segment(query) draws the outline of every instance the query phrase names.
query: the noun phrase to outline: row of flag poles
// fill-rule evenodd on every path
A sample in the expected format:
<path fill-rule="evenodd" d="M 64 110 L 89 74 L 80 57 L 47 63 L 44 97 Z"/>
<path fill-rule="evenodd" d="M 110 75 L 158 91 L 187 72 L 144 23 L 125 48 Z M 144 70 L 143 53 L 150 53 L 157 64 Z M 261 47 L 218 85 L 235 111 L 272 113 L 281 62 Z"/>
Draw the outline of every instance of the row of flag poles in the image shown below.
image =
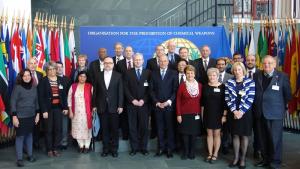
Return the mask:
<path fill-rule="evenodd" d="M 277 58 L 277 69 L 286 73 L 289 77 L 290 82 L 292 91 L 293 98 L 288 104 L 288 111 L 285 116 L 284 122 L 284 126 L 288 129 L 294 129 L 300 131 L 300 120 L 299 116 L 300 106 L 300 75 L 299 71 L 300 61 L 300 35 L 297 28 L 297 22 L 293 19 L 284 19 L 276 20 L 271 18 L 265 17 L 266 18 L 261 17 L 258 38 L 255 42 L 254 33 L 254 29 L 259 27 L 254 26 L 253 20 L 249 20 L 248 22 L 244 23 L 239 19 L 237 24 L 230 23 L 228 24 L 229 34 L 228 38 L 232 55 L 236 52 L 240 53 L 244 57 L 250 54 L 256 56 L 256 64 L 258 68 L 262 68 L 262 59 L 267 55 L 271 55 Z M 238 25 L 235 30 L 234 25 Z"/>
<path fill-rule="evenodd" d="M 26 67 L 27 62 L 29 58 L 35 58 L 37 62 L 37 71 L 41 72 L 45 75 L 44 69 L 45 63 L 51 60 L 56 61 L 61 61 L 65 67 L 64 72 L 66 76 L 70 76 L 72 69 L 76 67 L 77 58 L 75 53 L 74 18 L 71 18 L 68 25 L 66 17 L 62 17 L 59 23 L 57 15 L 50 15 L 37 12 L 33 24 L 33 29 L 29 18 L 26 26 L 25 23 L 25 18 L 20 16 L 13 17 L 11 27 L 9 27 L 7 14 L 3 13 L 0 17 L 0 83 L 2 92 L 8 92 L 6 93 L 9 97 L 16 79 L 17 74 Z M 6 112 L 7 108 L 5 110 L 5 100 L 0 92 L 0 143 L 1 141 L 1 136 L 8 137 L 13 133 L 11 128 L 12 128 L 11 122 Z"/>

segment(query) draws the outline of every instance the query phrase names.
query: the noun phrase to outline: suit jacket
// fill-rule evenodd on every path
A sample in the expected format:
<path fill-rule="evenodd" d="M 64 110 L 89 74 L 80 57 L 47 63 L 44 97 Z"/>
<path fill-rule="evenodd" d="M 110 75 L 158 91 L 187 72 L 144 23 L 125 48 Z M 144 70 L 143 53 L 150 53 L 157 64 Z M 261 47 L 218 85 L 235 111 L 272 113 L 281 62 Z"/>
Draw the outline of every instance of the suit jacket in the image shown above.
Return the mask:
<path fill-rule="evenodd" d="M 265 91 L 263 91 L 263 88 L 262 83 L 264 74 L 263 71 L 254 74 L 254 80 L 256 84 L 256 93 L 255 97 L 253 111 L 254 109 L 254 114 L 256 118 L 260 118 L 262 114 L 266 119 L 274 120 L 283 119 L 285 111 L 286 111 L 286 106 L 288 102 L 292 98 L 291 91 L 290 83 L 287 75 L 281 72 L 275 70 L 274 72 L 270 83 Z M 279 86 L 279 90 L 274 90 L 273 86 L 277 86 L 275 85 Z"/>
<path fill-rule="evenodd" d="M 169 68 L 174 69 L 172 70 L 177 70 L 177 64 L 180 59 L 179 55 L 175 53 L 174 54 L 174 63 L 171 63 L 171 61 L 169 61 Z M 167 56 L 169 56 L 169 53 L 167 53 Z"/>
<path fill-rule="evenodd" d="M 198 81 L 199 82 L 203 84 L 207 84 L 208 82 L 208 78 L 206 70 L 204 68 L 203 64 L 203 60 L 204 59 L 200 58 L 195 60 L 194 61 L 192 65 L 194 65 L 196 69 L 196 78 Z M 216 61 L 215 59 L 210 57 L 209 60 L 208 64 L 207 69 L 213 67 L 217 66 L 216 65 Z"/>
<path fill-rule="evenodd" d="M 234 76 L 226 72 L 225 72 L 222 83 L 225 84 L 227 81 L 228 80 L 234 77 Z"/>
<path fill-rule="evenodd" d="M 112 57 L 114 64 L 114 70 L 117 71 L 119 71 L 117 69 L 117 65 L 121 60 L 117 61 L 119 62 L 117 64 L 116 58 L 116 56 L 114 56 Z M 124 60 L 125 59 L 124 55 L 122 60 Z"/>
<path fill-rule="evenodd" d="M 40 108 L 42 113 L 47 112 L 48 112 L 48 114 L 51 109 L 51 105 L 52 95 L 51 88 L 49 80 L 47 76 L 46 76 L 42 78 L 38 85 L 39 91 L 38 90 Z M 59 93 L 60 105 L 62 109 L 67 110 L 68 110 L 67 98 L 67 94 L 68 90 L 62 77 L 57 76 L 57 80 L 58 86 L 62 86 L 63 87 L 59 89 Z"/>
<path fill-rule="evenodd" d="M 119 61 L 116 66 L 116 71 L 120 73 L 121 73 L 124 77 L 127 71 L 128 71 L 127 66 L 126 59 L 122 59 L 124 60 Z M 133 62 L 133 60 L 131 61 Z M 131 64 L 133 65 L 133 63 Z"/>
<path fill-rule="evenodd" d="M 43 74 L 40 72 L 36 71 L 37 77 L 38 78 L 38 82 L 40 82 L 43 77 Z"/>
<path fill-rule="evenodd" d="M 177 92 L 178 84 L 177 72 L 171 69 L 167 69 L 163 80 L 162 80 L 160 72 L 160 70 L 153 71 L 152 74 L 150 84 L 151 91 L 150 93 L 152 100 L 154 103 L 155 104 L 158 102 L 164 102 L 168 100 L 171 100 L 172 102 L 172 108 L 175 104 L 176 92 Z"/>
<path fill-rule="evenodd" d="M 142 73 L 140 79 L 138 79 L 135 68 L 133 68 L 126 72 L 124 83 L 124 89 L 127 102 L 128 105 L 132 105 L 132 101 L 135 99 L 139 100 L 142 99 L 143 99 L 145 104 L 149 102 L 150 96 L 150 90 L 149 86 L 151 74 L 150 70 L 144 69 L 143 68 Z"/>
<path fill-rule="evenodd" d="M 104 113 L 107 105 L 109 113 L 117 113 L 117 108 L 123 108 L 123 83 L 121 74 L 117 72 L 113 71 L 112 74 L 108 89 L 106 89 L 104 78 L 104 72 L 100 72 L 100 76 L 96 80 L 94 87 L 93 98 L 93 104 L 92 102 L 93 107 L 97 107 L 98 114 L 99 113 Z"/>
<path fill-rule="evenodd" d="M 101 71 L 100 70 L 100 63 L 99 59 L 92 61 L 89 66 L 89 72 L 91 83 L 94 84 L 95 80 L 99 75 Z"/>
<path fill-rule="evenodd" d="M 147 59 L 146 69 L 153 71 L 158 70 L 159 70 L 159 65 L 157 63 L 157 59 L 156 58 L 152 58 L 148 60 Z"/>
<path fill-rule="evenodd" d="M 78 75 L 78 71 L 80 70 L 77 69 L 73 69 L 71 72 L 70 79 L 71 83 L 75 83 Z M 91 83 L 91 77 L 89 69 L 86 67 L 85 70 L 87 73 L 87 82 Z"/>

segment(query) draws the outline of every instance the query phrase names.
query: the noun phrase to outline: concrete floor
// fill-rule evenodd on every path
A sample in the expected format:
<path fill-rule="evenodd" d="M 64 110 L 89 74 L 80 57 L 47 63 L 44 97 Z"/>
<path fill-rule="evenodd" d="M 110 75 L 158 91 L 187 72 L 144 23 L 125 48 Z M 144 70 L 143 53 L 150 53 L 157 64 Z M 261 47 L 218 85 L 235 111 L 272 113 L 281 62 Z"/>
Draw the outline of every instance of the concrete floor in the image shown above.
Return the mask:
<path fill-rule="evenodd" d="M 100 156 L 99 149 L 99 144 L 96 144 L 96 152 L 91 152 L 88 154 L 79 154 L 75 147 L 70 147 L 66 150 L 62 152 L 62 156 L 57 158 L 48 158 L 44 152 L 45 151 L 35 151 L 34 155 L 38 160 L 34 163 L 25 162 L 25 168 L 36 169 L 108 169 L 203 169 L 222 169 L 227 167 L 232 158 L 232 152 L 228 155 L 225 156 L 221 154 L 219 156 L 218 162 L 214 164 L 211 164 L 204 162 L 205 154 L 204 148 L 197 149 L 196 160 L 181 160 L 180 155 L 176 154 L 174 158 L 168 159 L 164 156 L 160 157 L 154 157 L 155 151 L 151 150 L 149 156 L 144 156 L 140 154 L 133 156 L 129 156 L 127 151 L 120 152 L 118 158 L 106 157 L 104 158 Z M 283 164 L 282 169 L 298 169 L 300 165 L 300 134 L 296 134 L 285 132 L 283 142 L 284 140 Z M 0 149 L 0 169 L 12 169 L 17 168 L 15 162 L 15 154 L 14 147 L 7 147 L 9 148 Z M 247 162 L 247 168 L 255 168 L 254 165 L 255 162 L 252 157 L 252 146 L 249 147 Z M 120 144 L 120 148 L 129 144 L 124 142 Z M 203 139 L 199 139 L 199 147 L 201 147 Z M 151 140 L 150 144 L 155 144 L 155 140 Z"/>

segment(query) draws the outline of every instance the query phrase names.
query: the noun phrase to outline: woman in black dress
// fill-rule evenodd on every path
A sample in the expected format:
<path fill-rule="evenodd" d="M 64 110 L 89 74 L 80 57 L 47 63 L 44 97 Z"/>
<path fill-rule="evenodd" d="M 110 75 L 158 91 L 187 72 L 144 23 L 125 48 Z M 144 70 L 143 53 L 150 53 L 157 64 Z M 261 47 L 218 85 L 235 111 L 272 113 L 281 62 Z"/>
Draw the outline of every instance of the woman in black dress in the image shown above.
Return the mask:
<path fill-rule="evenodd" d="M 218 82 L 219 74 L 219 70 L 216 68 L 210 68 L 207 70 L 208 80 L 208 84 L 204 85 L 203 90 L 203 105 L 202 109 L 203 113 L 203 119 L 205 127 L 207 131 L 207 139 L 208 153 L 209 153 L 206 159 L 206 161 L 212 163 L 216 161 L 218 156 L 219 148 L 220 148 L 221 140 L 220 134 L 222 125 L 226 120 L 227 111 L 225 108 L 225 104 L 224 95 L 225 87 L 222 83 Z"/>
<path fill-rule="evenodd" d="M 12 114 L 13 122 L 16 132 L 16 137 L 15 142 L 17 158 L 17 166 L 20 167 L 24 166 L 23 159 L 23 147 L 25 143 L 28 156 L 28 161 L 33 162 L 36 160 L 32 155 L 32 147 L 33 141 L 32 134 L 34 125 L 38 123 L 39 119 L 39 115 L 38 111 L 39 109 L 37 89 L 32 83 L 31 73 L 29 69 L 23 69 L 18 75 L 16 83 L 12 92 L 11 99 L 11 110 Z"/>
<path fill-rule="evenodd" d="M 246 73 L 246 70 L 242 62 L 236 62 L 232 67 L 232 71 L 234 78 L 228 80 L 225 85 L 225 100 L 230 110 L 229 115 L 229 123 L 231 126 L 231 133 L 233 137 L 234 158 L 229 167 L 234 167 L 238 165 L 242 169 L 246 167 L 245 162 L 245 158 L 246 156 L 249 139 L 248 137 L 251 136 L 252 128 L 252 116 L 251 107 L 254 99 L 255 93 L 255 84 L 253 80 L 245 77 Z"/>

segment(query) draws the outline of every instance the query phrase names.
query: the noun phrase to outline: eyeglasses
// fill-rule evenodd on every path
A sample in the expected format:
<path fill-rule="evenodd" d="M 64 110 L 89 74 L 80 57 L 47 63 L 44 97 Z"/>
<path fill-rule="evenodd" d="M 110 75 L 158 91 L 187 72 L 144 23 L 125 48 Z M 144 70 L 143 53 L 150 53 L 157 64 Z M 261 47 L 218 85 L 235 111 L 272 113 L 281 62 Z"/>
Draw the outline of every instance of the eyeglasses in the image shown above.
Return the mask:
<path fill-rule="evenodd" d="M 104 64 L 113 64 L 113 62 L 104 62 Z"/>

